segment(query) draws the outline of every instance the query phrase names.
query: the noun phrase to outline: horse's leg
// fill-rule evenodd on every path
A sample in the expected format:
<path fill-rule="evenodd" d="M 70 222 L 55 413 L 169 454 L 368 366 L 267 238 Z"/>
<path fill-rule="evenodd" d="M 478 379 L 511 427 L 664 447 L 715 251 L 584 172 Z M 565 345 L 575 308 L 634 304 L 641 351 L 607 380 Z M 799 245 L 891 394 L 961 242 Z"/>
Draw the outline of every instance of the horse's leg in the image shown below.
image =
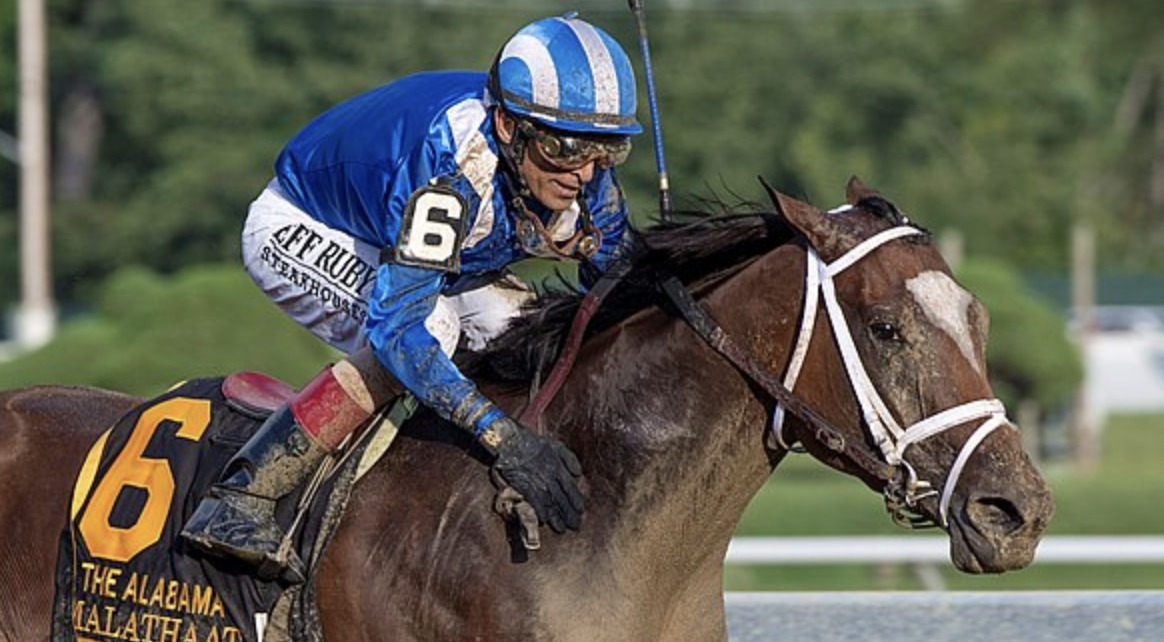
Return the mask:
<path fill-rule="evenodd" d="M 55 567 L 59 538 L 66 520 L 71 488 L 87 452 L 97 436 L 137 402 L 134 398 L 92 389 L 57 387 L 36 387 L 0 393 L 0 586 L 4 586 L 4 598 L 0 600 L 0 642 L 40 642 L 49 638 L 54 590 Z"/>

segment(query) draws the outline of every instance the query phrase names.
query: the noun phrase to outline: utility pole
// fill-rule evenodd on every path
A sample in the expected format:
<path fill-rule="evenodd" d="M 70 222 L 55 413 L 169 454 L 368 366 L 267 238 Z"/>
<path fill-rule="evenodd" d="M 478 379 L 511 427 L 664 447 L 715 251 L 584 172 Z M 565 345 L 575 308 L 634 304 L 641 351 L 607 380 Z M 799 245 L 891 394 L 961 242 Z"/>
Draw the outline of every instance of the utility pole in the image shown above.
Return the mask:
<path fill-rule="evenodd" d="M 47 37 L 45 0 L 19 0 L 19 40 L 20 94 L 18 135 L 20 143 L 20 237 L 22 301 L 15 317 L 15 339 L 23 349 L 33 349 L 50 341 L 55 331 L 56 312 L 52 292 L 49 228 L 49 169 Z"/>

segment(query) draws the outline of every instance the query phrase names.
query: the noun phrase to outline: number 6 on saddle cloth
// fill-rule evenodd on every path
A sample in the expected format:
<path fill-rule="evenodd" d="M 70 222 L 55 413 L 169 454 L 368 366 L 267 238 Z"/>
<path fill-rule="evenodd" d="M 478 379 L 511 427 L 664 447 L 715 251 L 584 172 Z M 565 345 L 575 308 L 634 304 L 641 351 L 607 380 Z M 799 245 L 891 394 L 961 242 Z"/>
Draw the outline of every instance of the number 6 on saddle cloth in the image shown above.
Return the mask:
<path fill-rule="evenodd" d="M 273 640 L 272 632 L 284 632 L 292 639 L 320 639 L 318 632 L 305 630 L 318 625 L 311 582 L 292 586 L 278 580 L 263 580 L 233 561 L 204 556 L 177 537 L 200 497 L 218 477 L 220 471 L 266 417 L 292 390 L 287 386 L 258 373 L 241 373 L 222 378 L 190 380 L 137 407 L 101 436 L 89 452 L 73 491 L 68 522 L 62 533 L 58 557 L 52 640 L 56 642 L 106 638 L 133 639 L 153 630 L 183 640 Z M 287 542 L 311 568 L 317 564 L 339 522 L 353 483 L 384 450 L 400 423 L 415 405 L 394 409 L 395 415 L 375 429 L 376 437 L 361 440 L 310 485 L 279 502 L 277 521 L 291 534 Z M 280 613 L 279 621 L 266 622 L 274 612 Z"/>

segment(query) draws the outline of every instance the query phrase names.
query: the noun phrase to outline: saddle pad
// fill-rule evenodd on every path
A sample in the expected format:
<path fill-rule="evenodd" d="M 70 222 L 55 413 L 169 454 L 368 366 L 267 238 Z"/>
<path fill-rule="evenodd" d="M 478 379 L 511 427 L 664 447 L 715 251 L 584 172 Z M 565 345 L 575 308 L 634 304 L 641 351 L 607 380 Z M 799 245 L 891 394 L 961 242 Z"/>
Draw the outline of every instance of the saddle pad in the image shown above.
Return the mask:
<path fill-rule="evenodd" d="M 98 441 L 87 457 L 85 471 L 74 488 L 69 519 L 62 534 L 57 573 L 57 596 L 53 640 L 108 641 L 171 637 L 176 640 L 259 640 L 255 614 L 268 613 L 281 588 L 246 574 L 237 565 L 201 556 L 178 539 L 179 531 L 205 489 L 217 479 L 218 472 L 259 423 L 256 419 L 238 412 L 225 402 L 219 378 L 187 381 L 128 413 Z"/>
<path fill-rule="evenodd" d="M 105 642 L 133 640 L 174 640 L 178 642 L 269 642 L 288 630 L 319 634 L 310 583 L 290 589 L 276 582 L 261 581 L 237 562 L 205 556 L 177 537 L 189 515 L 230 458 L 262 422 L 265 414 L 256 412 L 261 405 L 224 394 L 224 378 L 190 380 L 131 411 L 103 435 L 92 448 L 74 488 L 68 519 L 59 543 L 52 642 Z M 367 444 L 377 439 L 361 439 L 320 484 L 312 497 L 290 496 L 279 502 L 277 520 L 288 529 L 300 507 L 306 513 L 294 538 L 296 550 L 313 573 L 340 519 Z M 381 455 L 386 444 L 373 449 Z"/>

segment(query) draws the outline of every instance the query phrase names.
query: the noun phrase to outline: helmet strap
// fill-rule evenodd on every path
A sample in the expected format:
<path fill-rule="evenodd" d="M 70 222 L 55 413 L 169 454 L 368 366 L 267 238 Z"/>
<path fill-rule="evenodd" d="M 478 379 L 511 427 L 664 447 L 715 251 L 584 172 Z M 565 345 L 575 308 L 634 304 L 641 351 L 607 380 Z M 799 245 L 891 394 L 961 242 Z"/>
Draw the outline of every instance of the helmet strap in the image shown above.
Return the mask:
<path fill-rule="evenodd" d="M 518 199 L 533 198 L 525 180 L 520 171 L 520 165 L 524 158 L 528 141 L 526 137 L 516 125 L 517 116 L 507 111 L 502 104 L 498 103 L 494 107 L 503 118 L 513 119 L 515 123 L 514 131 L 509 142 L 503 141 L 499 136 L 495 136 L 497 145 L 499 151 L 500 167 L 513 193 L 513 197 Z"/>
<path fill-rule="evenodd" d="M 513 207 L 520 213 L 516 224 L 518 237 L 527 248 L 535 246 L 547 249 L 551 254 L 560 259 L 589 260 L 596 255 L 602 240 L 602 233 L 593 223 L 592 217 L 584 199 L 577 200 L 580 210 L 576 229 L 573 235 L 560 242 L 553 239 L 550 233 L 537 215 L 529 209 L 524 200 L 515 197 Z"/>

